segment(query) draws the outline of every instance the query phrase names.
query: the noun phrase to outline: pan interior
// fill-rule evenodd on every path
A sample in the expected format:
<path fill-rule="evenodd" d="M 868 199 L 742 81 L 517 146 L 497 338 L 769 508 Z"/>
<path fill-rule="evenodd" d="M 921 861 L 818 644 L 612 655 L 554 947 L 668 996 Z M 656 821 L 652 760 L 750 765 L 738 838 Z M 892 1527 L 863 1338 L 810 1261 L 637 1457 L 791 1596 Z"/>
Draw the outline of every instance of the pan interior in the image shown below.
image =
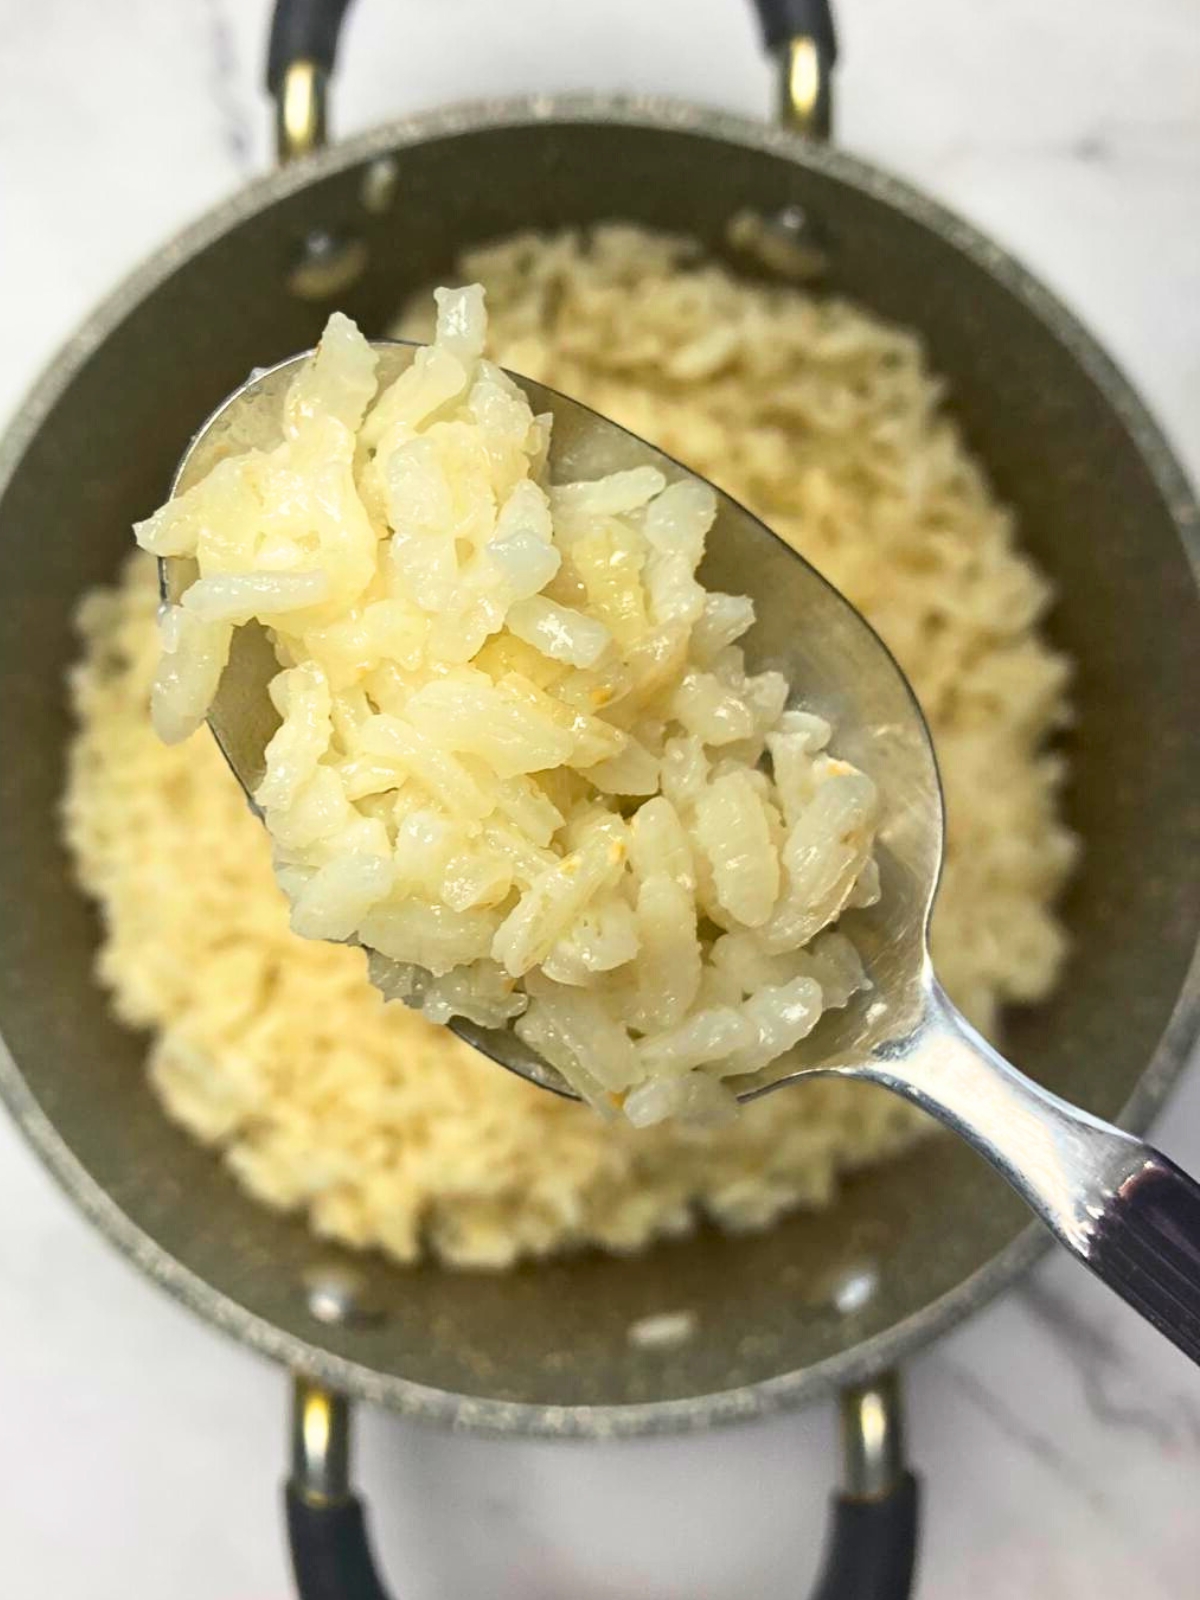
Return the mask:
<path fill-rule="evenodd" d="M 282 1331 L 281 1353 L 311 1363 L 344 1357 L 375 1375 L 347 1380 L 396 1403 L 416 1404 L 410 1385 L 527 1405 L 623 1405 L 698 1397 L 795 1373 L 832 1372 L 857 1342 L 906 1327 L 988 1264 L 1023 1228 L 1024 1210 L 968 1149 L 947 1138 L 852 1180 L 833 1214 L 793 1217 L 762 1236 L 732 1239 L 708 1230 L 629 1261 L 590 1254 L 493 1278 L 356 1261 L 380 1316 L 351 1328 L 329 1328 L 309 1316 L 301 1283 L 306 1269 L 331 1255 L 300 1225 L 249 1203 L 213 1157 L 166 1123 L 144 1080 L 144 1041 L 114 1024 L 91 974 L 97 920 L 72 884 L 55 821 L 68 730 L 62 677 L 74 650 L 69 617 L 82 591 L 114 576 L 132 520 L 160 501 L 195 424 L 252 368 L 312 345 L 331 303 L 300 300 L 283 288 L 303 238 L 315 227 L 352 231 L 367 247 L 367 271 L 337 302 L 377 336 L 405 295 L 445 275 L 462 247 L 517 230 L 624 218 L 693 235 L 720 253 L 731 210 L 802 207 L 820 229 L 837 289 L 925 336 L 969 439 L 1061 596 L 1050 631 L 1079 664 L 1069 814 L 1086 847 L 1066 908 L 1076 951 L 1056 999 L 1010 1023 L 1010 1054 L 1036 1077 L 1106 1117 L 1122 1111 L 1159 1048 L 1186 982 L 1200 923 L 1196 884 L 1184 874 L 1200 840 L 1200 726 L 1190 705 L 1200 671 L 1196 584 L 1165 491 L 1114 405 L 1054 328 L 953 238 L 838 175 L 822 158 L 688 129 L 592 120 L 464 128 L 397 148 L 397 203 L 382 214 L 363 207 L 365 161 L 345 160 L 306 186 L 266 185 L 262 209 L 231 221 L 126 310 L 52 404 L 0 498 L 0 592 L 21 599 L 0 609 L 0 835 L 0 1023 L 24 1084 L 75 1160 L 143 1234 L 212 1290 L 192 1289 L 207 1312 L 252 1337 L 251 1315 Z M 672 1355 L 633 1351 L 626 1330 L 637 1317 L 680 1307 L 696 1311 L 703 1334 Z M 839 1287 L 868 1267 L 878 1288 L 860 1309 L 844 1315 Z"/>

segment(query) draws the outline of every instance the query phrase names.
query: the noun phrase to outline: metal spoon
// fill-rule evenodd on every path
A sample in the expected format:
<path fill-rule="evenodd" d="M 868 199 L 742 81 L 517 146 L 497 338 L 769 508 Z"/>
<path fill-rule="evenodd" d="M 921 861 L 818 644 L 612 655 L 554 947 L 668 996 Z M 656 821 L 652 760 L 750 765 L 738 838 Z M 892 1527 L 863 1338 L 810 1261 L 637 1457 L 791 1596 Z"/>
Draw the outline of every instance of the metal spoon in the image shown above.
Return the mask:
<path fill-rule="evenodd" d="M 1148 1144 L 1070 1105 L 1022 1075 L 981 1038 L 950 1003 L 937 981 L 928 954 L 928 927 L 944 850 L 944 808 L 930 735 L 911 688 L 890 654 L 868 624 L 815 570 L 741 506 L 718 491 L 719 510 L 700 575 L 708 588 L 751 596 L 757 621 L 744 642 L 753 669 L 778 668 L 835 727 L 839 753 L 866 771 L 879 787 L 885 821 L 878 849 L 882 894 L 876 907 L 852 913 L 854 937 L 875 987 L 843 1012 L 829 1012 L 803 1045 L 741 1088 L 739 1099 L 749 1101 L 807 1076 L 823 1074 L 871 1080 L 907 1098 L 957 1132 L 1000 1172 L 1065 1246 L 1190 1356 L 1200 1363 L 1200 1186 Z M 220 746 L 249 796 L 264 772 L 264 749 L 278 722 L 265 688 L 279 666 L 264 632 L 240 629 L 209 720 Z M 519 379 L 535 411 L 553 413 L 551 475 L 564 482 L 642 464 L 656 465 L 671 481 L 687 474 L 677 462 L 587 408 L 535 382 Z M 196 436 L 178 468 L 172 493 L 186 491 L 226 455 L 279 442 L 279 403 L 303 355 L 254 375 L 217 410 Z M 509 1031 L 484 1029 L 457 1018 L 454 1031 L 498 1063 L 548 1090 L 571 1095 L 562 1078 Z M 378 344 L 380 381 L 387 383 L 410 363 L 415 345 Z M 164 596 L 176 599 L 192 578 L 191 563 L 169 559 L 161 564 Z"/>

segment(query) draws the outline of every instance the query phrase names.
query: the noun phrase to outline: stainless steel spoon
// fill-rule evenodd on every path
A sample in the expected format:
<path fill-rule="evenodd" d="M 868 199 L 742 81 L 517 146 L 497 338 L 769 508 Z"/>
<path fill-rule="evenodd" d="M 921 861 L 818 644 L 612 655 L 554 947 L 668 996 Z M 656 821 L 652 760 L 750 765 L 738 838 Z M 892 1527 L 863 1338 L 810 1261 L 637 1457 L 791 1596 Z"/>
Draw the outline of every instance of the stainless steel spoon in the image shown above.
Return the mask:
<path fill-rule="evenodd" d="M 1148 1144 L 1070 1105 L 1022 1075 L 979 1036 L 945 997 L 929 961 L 928 928 L 944 850 L 944 814 L 937 767 L 927 726 L 906 679 L 871 627 L 817 572 L 740 505 L 718 491 L 719 512 L 700 574 L 708 588 L 752 596 L 757 621 L 744 642 L 753 668 L 778 668 L 835 727 L 839 753 L 869 773 L 880 789 L 885 822 L 880 841 L 881 899 L 873 909 L 853 912 L 853 933 L 875 988 L 843 1012 L 829 1012 L 802 1046 L 740 1089 L 746 1101 L 819 1073 L 871 1080 L 909 1099 L 962 1136 L 1001 1173 L 1065 1246 L 1191 1357 L 1200 1362 L 1200 1186 Z M 240 629 L 209 720 L 222 750 L 249 796 L 263 776 L 265 747 L 278 722 L 265 688 L 279 666 L 264 632 Z M 553 413 L 552 476 L 564 482 L 641 464 L 655 464 L 671 481 L 687 474 L 678 463 L 585 407 L 539 384 L 519 378 L 536 412 Z M 279 442 L 279 403 L 303 355 L 254 375 L 218 409 L 195 437 L 176 474 L 173 494 L 187 490 L 227 454 Z M 503 1066 L 559 1094 L 572 1094 L 561 1077 L 509 1031 L 484 1029 L 458 1018 L 454 1031 Z M 379 344 L 381 382 L 388 382 L 409 364 L 415 345 Z M 162 562 L 163 595 L 176 599 L 191 580 L 190 562 Z"/>

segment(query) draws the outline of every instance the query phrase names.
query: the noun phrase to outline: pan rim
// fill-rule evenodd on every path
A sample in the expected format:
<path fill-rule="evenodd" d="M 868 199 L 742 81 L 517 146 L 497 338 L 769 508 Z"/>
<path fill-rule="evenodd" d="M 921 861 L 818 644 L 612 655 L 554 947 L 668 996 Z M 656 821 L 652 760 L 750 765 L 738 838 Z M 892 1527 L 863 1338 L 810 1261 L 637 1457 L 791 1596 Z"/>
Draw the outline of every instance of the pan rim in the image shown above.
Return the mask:
<path fill-rule="evenodd" d="M 1130 382 L 1073 313 L 1010 253 L 942 204 L 872 163 L 750 119 L 662 96 L 590 94 L 529 96 L 467 102 L 386 123 L 255 180 L 202 215 L 130 273 L 63 344 L 16 410 L 0 442 L 0 501 L 26 449 L 85 362 L 126 316 L 189 259 L 270 204 L 345 169 L 430 140 L 505 128 L 599 123 L 708 137 L 784 159 L 862 192 L 931 231 L 990 274 L 1058 339 L 1112 407 L 1141 456 L 1163 499 L 1200 592 L 1200 508 L 1174 451 Z M 818 1399 L 898 1362 L 990 1301 L 1031 1266 L 1052 1242 L 1035 1221 L 963 1282 L 893 1326 L 810 1367 L 725 1391 L 635 1405 L 550 1405 L 458 1395 L 377 1371 L 285 1332 L 211 1286 L 163 1249 L 109 1197 L 54 1128 L 0 1039 L 0 1095 L 47 1168 L 82 1211 L 123 1254 L 192 1311 L 255 1351 L 332 1388 L 427 1422 L 473 1433 L 591 1439 L 688 1432 L 761 1417 Z M 1132 1131 L 1143 1131 L 1189 1058 L 1200 1031 L 1200 948 L 1198 944 L 1164 1033 L 1117 1122 Z"/>

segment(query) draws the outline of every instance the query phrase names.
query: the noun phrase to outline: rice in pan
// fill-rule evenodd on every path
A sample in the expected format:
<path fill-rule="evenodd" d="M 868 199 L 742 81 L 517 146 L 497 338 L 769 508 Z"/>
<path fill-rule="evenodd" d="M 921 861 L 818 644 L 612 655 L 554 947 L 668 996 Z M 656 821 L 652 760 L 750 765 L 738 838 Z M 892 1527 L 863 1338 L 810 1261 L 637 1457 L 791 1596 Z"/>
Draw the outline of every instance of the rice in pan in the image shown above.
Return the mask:
<path fill-rule="evenodd" d="M 177 598 L 159 617 L 164 650 L 151 697 L 151 721 L 169 744 L 196 733 L 208 712 L 238 628 L 268 628 L 277 665 L 260 689 L 279 713 L 254 791 L 296 933 L 366 947 L 372 982 L 432 1018 L 511 1030 L 600 1112 L 646 1126 L 674 1115 L 710 1123 L 736 1114 L 728 1080 L 768 1068 L 870 983 L 839 918 L 881 897 L 873 845 L 880 812 L 875 784 L 831 747 L 834 731 L 780 671 L 749 671 L 742 644 L 756 617 L 746 596 L 708 592 L 696 575 L 719 504 L 711 487 L 665 459 L 566 482 L 553 471 L 556 425 L 484 351 L 486 328 L 483 288 L 438 289 L 435 336 L 391 373 L 351 320 L 336 313 L 268 416 L 273 438 L 222 460 L 134 529 L 140 545 L 157 556 L 189 560 Z"/>
<path fill-rule="evenodd" d="M 172 1117 L 220 1150 L 236 1176 L 269 1205 L 306 1210 L 317 1232 L 413 1261 L 427 1249 L 453 1265 L 493 1267 L 589 1242 L 624 1251 L 687 1228 L 702 1211 L 731 1227 L 760 1227 L 791 1206 L 828 1204 L 839 1173 L 901 1149 L 923 1126 L 907 1105 L 867 1086 L 822 1081 L 757 1103 L 724 1128 L 614 1126 L 514 1079 L 370 987 L 361 951 L 297 939 L 271 876 L 269 844 L 208 739 L 161 747 L 145 715 L 156 651 L 153 564 L 136 557 L 117 589 L 91 597 L 80 612 L 85 656 L 72 681 L 81 729 L 73 751 L 65 821 L 84 885 L 102 905 L 106 934 L 98 966 L 122 1018 L 152 1031 L 150 1074 Z M 493 357 L 609 413 L 732 491 L 822 568 L 875 623 L 913 680 L 934 731 L 948 796 L 948 864 L 933 937 L 946 987 L 986 1030 L 1005 1001 L 1037 999 L 1053 985 L 1064 946 L 1052 905 L 1072 852 L 1056 810 L 1061 767 L 1042 747 L 1064 714 L 1065 667 L 1036 633 L 1049 596 L 945 412 L 917 340 L 844 304 L 737 281 L 718 268 L 691 263 L 686 245 L 614 227 L 589 238 L 520 239 L 470 257 L 459 270 L 487 286 Z"/>

